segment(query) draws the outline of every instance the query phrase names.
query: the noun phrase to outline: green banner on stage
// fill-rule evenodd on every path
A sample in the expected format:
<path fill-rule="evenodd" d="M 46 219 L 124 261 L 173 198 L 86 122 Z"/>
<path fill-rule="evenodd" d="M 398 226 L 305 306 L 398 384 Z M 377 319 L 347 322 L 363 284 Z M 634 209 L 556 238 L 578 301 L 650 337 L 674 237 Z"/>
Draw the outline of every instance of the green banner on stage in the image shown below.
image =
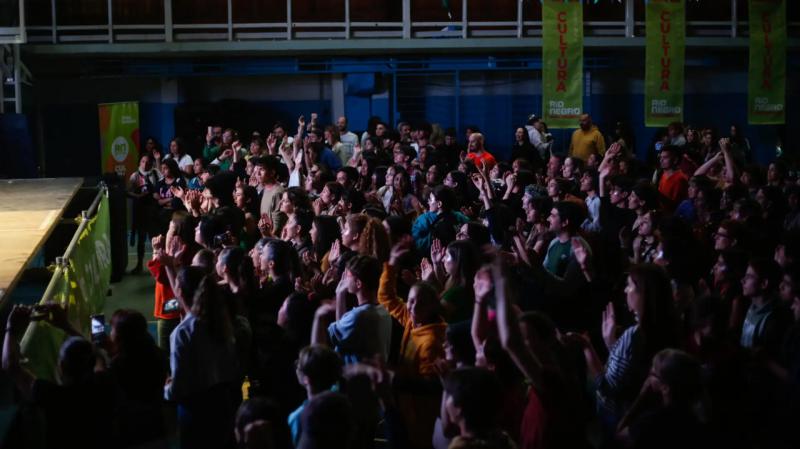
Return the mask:
<path fill-rule="evenodd" d="M 95 215 L 90 219 L 80 235 L 76 246 L 64 268 L 60 273 L 51 301 L 60 304 L 66 309 L 68 318 L 73 327 L 88 336 L 90 333 L 91 315 L 103 313 L 106 295 L 110 284 L 111 265 L 109 235 L 110 225 L 108 199 L 104 194 Z M 40 321 L 32 323 L 26 331 L 21 343 L 22 354 L 28 359 L 26 367 L 39 378 L 51 380 L 55 379 L 59 349 L 66 337 L 65 333 L 46 322 Z"/>
<path fill-rule="evenodd" d="M 748 120 L 750 124 L 785 124 L 786 47 L 787 37 L 785 0 L 750 0 L 749 6 L 750 28 L 748 111 Z"/>
<path fill-rule="evenodd" d="M 138 102 L 126 102 L 122 103 L 110 103 L 98 105 L 100 135 L 101 139 L 101 169 L 103 173 L 114 172 L 126 180 L 137 169 L 140 143 L 139 116 L 139 107 Z"/>
<path fill-rule="evenodd" d="M 654 127 L 667 125 L 672 122 L 683 120 L 684 98 L 685 32 L 685 7 L 684 0 L 648 0 L 646 7 L 646 45 L 645 78 L 645 125 Z"/>
<path fill-rule="evenodd" d="M 543 22 L 543 69 L 542 73 L 543 83 L 543 118 L 549 128 L 575 128 L 578 124 L 578 119 L 583 110 L 583 25 L 582 4 L 581 0 L 544 0 L 542 12 Z"/>

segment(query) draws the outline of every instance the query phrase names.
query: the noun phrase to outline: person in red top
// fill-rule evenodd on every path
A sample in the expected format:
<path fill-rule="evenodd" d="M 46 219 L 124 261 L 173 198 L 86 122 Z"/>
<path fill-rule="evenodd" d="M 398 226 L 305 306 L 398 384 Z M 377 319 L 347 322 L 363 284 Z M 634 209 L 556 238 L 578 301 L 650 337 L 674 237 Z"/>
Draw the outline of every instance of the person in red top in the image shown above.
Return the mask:
<path fill-rule="evenodd" d="M 482 161 L 485 166 L 490 170 L 496 163 L 495 158 L 485 149 L 484 144 L 485 140 L 483 135 L 480 133 L 475 132 L 475 133 L 470 134 L 468 144 L 468 152 L 466 155 L 466 159 L 476 164 L 478 160 Z"/>
<path fill-rule="evenodd" d="M 668 212 L 674 211 L 678 204 L 687 197 L 688 191 L 688 177 L 679 169 L 680 155 L 680 150 L 674 146 L 668 145 L 663 147 L 659 155 L 659 164 L 662 171 L 658 183 L 658 189 L 661 199 L 663 209 Z"/>
<path fill-rule="evenodd" d="M 180 307 L 172 288 L 177 271 L 180 266 L 189 266 L 196 250 L 197 245 L 194 241 L 193 234 L 193 224 L 185 210 L 173 213 L 166 236 L 160 235 L 152 238 L 153 257 L 147 264 L 148 269 L 155 280 L 155 299 L 153 316 L 157 319 L 157 334 L 159 347 L 165 350 L 169 350 L 169 341 L 172 331 L 180 321 Z"/>

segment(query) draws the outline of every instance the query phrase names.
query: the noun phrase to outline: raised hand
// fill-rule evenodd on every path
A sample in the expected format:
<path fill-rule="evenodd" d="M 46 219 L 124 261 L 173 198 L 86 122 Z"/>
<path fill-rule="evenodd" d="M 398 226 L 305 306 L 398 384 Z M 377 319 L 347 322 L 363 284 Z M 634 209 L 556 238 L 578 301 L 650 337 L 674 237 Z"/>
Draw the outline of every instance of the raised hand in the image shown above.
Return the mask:
<path fill-rule="evenodd" d="M 178 186 L 173 186 L 169 188 L 173 196 L 177 198 L 182 199 L 184 198 L 185 191 L 182 187 Z"/>
<path fill-rule="evenodd" d="M 515 185 L 516 181 L 516 176 L 513 172 L 507 174 L 504 179 L 506 185 L 508 189 L 510 189 Z"/>
<path fill-rule="evenodd" d="M 273 228 L 273 224 L 269 214 L 261 214 L 258 224 L 258 228 L 263 238 L 264 237 L 268 237 L 272 236 Z"/>
<path fill-rule="evenodd" d="M 588 266 L 589 254 L 589 250 L 581 239 L 574 237 L 571 240 L 571 244 L 573 253 L 577 261 L 582 269 L 586 269 Z"/>
<path fill-rule="evenodd" d="M 321 197 L 313 201 L 312 206 L 314 210 L 315 215 L 320 215 L 325 205 Z"/>
<path fill-rule="evenodd" d="M 27 327 L 31 320 L 32 307 L 16 304 L 12 309 L 8 317 L 6 330 L 15 333 L 17 333 Z"/>
<path fill-rule="evenodd" d="M 349 290 L 349 288 L 352 283 L 352 277 L 346 272 L 340 279 L 337 285 L 336 289 L 336 293 L 337 297 L 340 295 L 346 294 Z"/>
<path fill-rule="evenodd" d="M 442 244 L 442 242 L 438 239 L 434 239 L 431 246 L 431 261 L 435 264 L 439 264 L 443 262 L 444 257 L 445 253 L 445 249 Z"/>
<path fill-rule="evenodd" d="M 323 285 L 328 286 L 334 283 L 339 276 L 339 271 L 335 266 L 331 266 L 329 270 L 325 272 L 323 276 L 321 281 Z"/>
<path fill-rule="evenodd" d="M 153 251 L 157 251 L 165 249 L 164 248 L 164 236 L 162 235 L 158 235 L 151 238 L 151 243 L 153 250 Z"/>
<path fill-rule="evenodd" d="M 336 263 L 341 255 L 341 244 L 339 238 L 332 243 L 330 250 L 328 258 L 330 264 L 333 265 Z"/>
<path fill-rule="evenodd" d="M 473 281 L 473 288 L 475 296 L 475 301 L 481 303 L 487 299 L 493 288 L 493 282 L 491 270 L 487 269 L 480 269 L 476 274 Z"/>
<path fill-rule="evenodd" d="M 610 349 L 616 341 L 616 321 L 613 303 L 609 302 L 602 314 L 602 335 L 607 347 Z"/>
<path fill-rule="evenodd" d="M 407 254 L 409 253 L 411 245 L 411 238 L 407 236 L 393 246 L 390 253 L 389 262 L 390 265 L 396 266 L 398 261 Z"/>
<path fill-rule="evenodd" d="M 226 160 L 232 157 L 233 157 L 233 150 L 229 148 L 228 148 L 221 153 L 218 158 L 221 161 Z"/>
<path fill-rule="evenodd" d="M 206 141 L 209 146 L 212 142 L 214 138 L 213 132 L 213 128 L 212 126 L 208 126 L 207 128 Z"/>
<path fill-rule="evenodd" d="M 422 280 L 427 281 L 431 279 L 434 273 L 434 269 L 432 264 L 428 258 L 423 258 L 420 265 L 421 271 L 421 276 Z"/>
<path fill-rule="evenodd" d="M 728 138 L 721 138 L 720 140 L 719 138 L 719 143 L 720 149 L 724 152 L 730 151 L 731 146 L 730 145 L 730 139 Z"/>

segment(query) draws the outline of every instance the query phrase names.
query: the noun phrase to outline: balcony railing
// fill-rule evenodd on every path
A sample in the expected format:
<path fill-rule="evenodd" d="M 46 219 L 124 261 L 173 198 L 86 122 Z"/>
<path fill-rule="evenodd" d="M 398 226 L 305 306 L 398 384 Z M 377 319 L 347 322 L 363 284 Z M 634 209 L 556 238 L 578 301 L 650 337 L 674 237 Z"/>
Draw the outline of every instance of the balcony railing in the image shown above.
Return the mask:
<path fill-rule="evenodd" d="M 370 39 L 448 39 L 541 37 L 541 4 L 536 0 L 451 0 L 449 12 L 442 5 L 441 0 L 60 0 L 19 0 L 20 6 L 19 22 L 10 27 L 0 27 L 0 42 L 16 35 L 16 43 L 49 44 L 76 43 L 219 42 Z M 687 0 L 687 37 L 733 38 L 747 36 L 747 0 L 729 0 L 699 1 Z M 605 1 L 584 6 L 584 36 L 589 37 L 635 38 L 644 36 L 644 0 Z M 799 2 L 787 1 L 790 37 L 800 37 Z"/>

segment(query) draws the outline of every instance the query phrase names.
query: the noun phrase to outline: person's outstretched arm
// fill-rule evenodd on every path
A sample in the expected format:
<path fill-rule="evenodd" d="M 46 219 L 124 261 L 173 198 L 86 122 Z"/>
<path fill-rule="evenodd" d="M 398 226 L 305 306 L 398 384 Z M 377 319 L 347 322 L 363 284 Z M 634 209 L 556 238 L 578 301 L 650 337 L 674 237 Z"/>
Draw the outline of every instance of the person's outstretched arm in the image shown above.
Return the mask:
<path fill-rule="evenodd" d="M 492 268 L 492 273 L 496 299 L 498 333 L 502 347 L 506 350 L 517 366 L 530 381 L 534 388 L 539 388 L 541 384 L 542 365 L 531 349 L 525 343 L 520 330 L 516 312 L 512 309 L 513 295 L 509 287 L 501 266 L 501 262 L 497 260 Z"/>
<path fill-rule="evenodd" d="M 14 380 L 17 386 L 26 398 L 30 396 L 35 379 L 35 375 L 20 365 L 20 352 L 19 343 L 16 337 L 26 329 L 30 321 L 31 308 L 19 305 L 15 305 L 9 315 L 5 331 L 2 360 L 2 367 Z"/>

